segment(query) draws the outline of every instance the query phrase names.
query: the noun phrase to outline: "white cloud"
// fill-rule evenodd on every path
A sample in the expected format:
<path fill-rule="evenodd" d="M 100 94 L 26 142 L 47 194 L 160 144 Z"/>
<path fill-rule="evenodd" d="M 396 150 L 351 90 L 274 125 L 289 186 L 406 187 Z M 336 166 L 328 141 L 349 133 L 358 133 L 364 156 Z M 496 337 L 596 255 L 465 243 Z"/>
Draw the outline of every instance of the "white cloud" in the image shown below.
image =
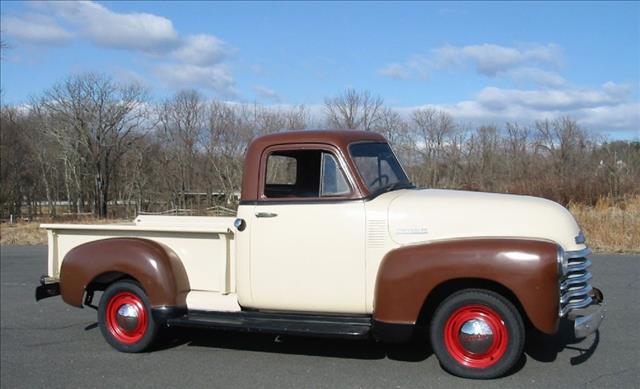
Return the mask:
<path fill-rule="evenodd" d="M 398 79 L 406 79 L 414 76 L 425 80 L 429 78 L 433 72 L 443 70 L 456 70 L 463 69 L 470 65 L 474 67 L 477 73 L 491 78 L 502 77 L 512 78 L 518 82 L 531 82 L 554 86 L 561 85 L 564 81 L 562 77 L 553 72 L 532 66 L 556 66 L 560 64 L 562 57 L 560 47 L 552 43 L 545 45 L 535 45 L 522 48 L 507 47 L 494 44 L 485 43 L 476 45 L 458 46 L 447 45 L 431 50 L 430 55 L 414 55 L 403 63 L 394 63 L 387 65 L 378 71 L 380 75 Z"/>
<path fill-rule="evenodd" d="M 97 46 L 125 50 L 145 54 L 144 59 L 154 61 L 153 69 L 156 76 L 167 83 L 177 87 L 199 87 L 212 90 L 222 96 L 236 96 L 235 79 L 223 62 L 234 52 L 233 48 L 217 37 L 207 34 L 200 34 L 181 36 L 174 27 L 171 20 L 162 16 L 146 13 L 133 12 L 125 13 L 115 12 L 100 4 L 90 1 L 58 1 L 29 3 L 33 11 L 38 12 L 41 18 L 46 14 L 56 18 L 75 30 L 77 36 L 86 38 Z M 120 75 L 125 78 L 145 80 L 134 73 L 120 69 Z M 17 25 L 16 29 L 23 28 Z"/>
<path fill-rule="evenodd" d="M 384 67 L 377 72 L 381 75 L 389 77 L 393 79 L 400 80 L 404 80 L 410 78 L 410 73 L 408 69 L 404 65 L 397 63 L 393 63 Z"/>
<path fill-rule="evenodd" d="M 450 104 L 432 104 L 424 105 L 449 112 L 458 121 L 474 125 L 489 124 L 501 124 L 509 121 L 525 124 L 530 124 L 537 120 L 552 119 L 567 115 L 573 117 L 582 125 L 591 130 L 599 132 L 617 132 L 626 134 L 631 137 L 640 137 L 640 102 L 634 101 L 632 96 L 633 86 L 608 82 L 598 89 L 578 89 L 528 90 L 504 89 L 489 87 L 482 90 L 472 99 Z M 399 109 L 405 114 L 418 107 Z"/>
<path fill-rule="evenodd" d="M 105 47 L 153 52 L 162 51 L 178 46 L 180 42 L 179 36 L 170 20 L 161 16 L 145 13 L 116 13 L 97 3 L 88 1 L 55 1 L 37 5 L 44 11 L 50 10 L 58 16 L 75 25 L 97 45 Z"/>
<path fill-rule="evenodd" d="M 629 132 L 635 138 L 640 139 L 640 102 L 630 102 L 611 107 L 598 107 L 582 109 L 579 113 L 582 118 L 582 123 L 590 128 L 603 129 L 611 128 Z"/>
<path fill-rule="evenodd" d="M 23 16 L 13 16 L 3 17 L 1 23 L 3 32 L 10 36 L 24 43 L 39 45 L 63 45 L 68 43 L 74 37 L 71 33 L 67 31 L 48 16 L 37 14 L 27 14 Z"/>
<path fill-rule="evenodd" d="M 274 102 L 279 102 L 281 99 L 277 92 L 272 89 L 259 85 L 255 85 L 253 88 L 254 92 L 259 96 L 265 99 L 270 100 Z"/>
<path fill-rule="evenodd" d="M 33 8 L 43 14 L 50 13 L 72 25 L 84 36 L 88 37 L 92 42 L 98 46 L 157 54 L 169 54 L 174 58 L 185 63 L 203 66 L 216 64 L 227 58 L 233 50 L 230 46 L 215 36 L 207 34 L 199 34 L 181 37 L 174 27 L 171 19 L 148 13 L 121 13 L 115 12 L 100 4 L 90 1 L 56 1 L 32 3 Z"/>
<path fill-rule="evenodd" d="M 423 56 L 415 55 L 407 62 L 406 66 L 413 73 L 423 80 L 428 80 L 430 77 L 433 69 L 433 65 L 430 58 Z"/>
<path fill-rule="evenodd" d="M 486 124 L 500 124 L 508 121 L 530 124 L 537 120 L 552 119 L 567 115 L 575 118 L 583 125 L 595 131 L 624 133 L 633 137 L 640 137 L 640 104 L 634 96 L 637 91 L 635 85 L 608 82 L 597 88 L 580 88 L 571 85 L 555 71 L 563 62 L 561 48 L 553 43 L 520 47 L 509 47 L 486 43 L 477 45 L 457 46 L 447 45 L 434 49 L 427 55 L 415 55 L 401 63 L 393 63 L 379 70 L 379 74 L 397 79 L 399 74 L 406 78 L 429 79 L 436 72 L 444 70 L 457 71 L 472 68 L 478 74 L 491 78 L 511 80 L 515 86 L 510 88 L 485 87 L 470 99 L 448 104 L 430 104 L 429 106 L 449 112 L 459 121 L 473 125 Z M 398 108 L 406 115 L 417 107 Z"/>
<path fill-rule="evenodd" d="M 488 87 L 482 90 L 476 97 L 476 101 L 489 108 L 496 110 L 504 109 L 505 107 L 517 105 L 528 108 L 542 110 L 570 110 L 603 106 L 609 106 L 621 104 L 628 99 L 629 94 L 621 93 L 620 89 L 628 89 L 623 85 L 616 84 L 609 82 L 600 89 L 566 89 L 532 90 L 504 89 L 493 87 Z"/>
<path fill-rule="evenodd" d="M 430 61 L 429 62 L 437 69 L 459 66 L 470 60 L 475 66 L 478 73 L 491 77 L 495 77 L 501 73 L 522 65 L 531 63 L 554 64 L 558 64 L 560 60 L 560 51 L 558 46 L 554 44 L 540 45 L 532 46 L 528 48 L 521 49 L 485 43 L 478 45 L 471 45 L 459 47 L 449 45 L 433 50 Z"/>
<path fill-rule="evenodd" d="M 161 64 L 154 68 L 155 74 L 158 78 L 171 85 L 178 88 L 194 87 L 197 88 L 205 88 L 213 91 L 222 96 L 228 96 L 232 97 L 237 95 L 237 91 L 235 85 L 235 79 L 225 67 L 220 65 L 208 66 L 202 66 L 187 64 Z"/>
<path fill-rule="evenodd" d="M 529 84 L 531 83 L 536 85 L 552 87 L 558 87 L 566 84 L 566 80 L 558 74 L 552 71 L 548 71 L 533 67 L 521 67 L 512 69 L 506 72 L 506 75 L 518 84 Z"/>
<path fill-rule="evenodd" d="M 212 35 L 202 34 L 197 35 L 188 36 L 181 47 L 174 51 L 174 56 L 178 59 L 186 63 L 197 65 L 210 65 L 218 63 L 227 58 L 231 50 L 225 42 Z"/>
<path fill-rule="evenodd" d="M 614 96 L 620 99 L 628 99 L 632 95 L 634 91 L 634 87 L 629 84 L 624 84 L 616 83 L 611 81 L 607 81 L 602 87 L 603 92 L 604 92 L 611 96 Z"/>

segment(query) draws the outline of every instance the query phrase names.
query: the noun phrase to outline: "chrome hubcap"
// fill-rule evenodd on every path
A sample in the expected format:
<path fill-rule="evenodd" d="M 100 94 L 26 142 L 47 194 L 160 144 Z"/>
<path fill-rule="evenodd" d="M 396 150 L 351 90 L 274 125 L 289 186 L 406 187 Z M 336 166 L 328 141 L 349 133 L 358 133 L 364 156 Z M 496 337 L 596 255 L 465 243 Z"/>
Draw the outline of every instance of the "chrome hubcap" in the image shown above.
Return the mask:
<path fill-rule="evenodd" d="M 467 350 L 472 353 L 479 354 L 486 352 L 489 349 L 493 342 L 493 332 L 490 326 L 483 319 L 473 319 L 464 323 L 460 329 L 458 336 L 461 345 Z"/>
<path fill-rule="evenodd" d="M 122 304 L 118 309 L 116 316 L 116 320 L 118 324 L 121 328 L 127 332 L 131 332 L 135 330 L 138 324 L 138 313 L 137 308 L 130 304 Z"/>

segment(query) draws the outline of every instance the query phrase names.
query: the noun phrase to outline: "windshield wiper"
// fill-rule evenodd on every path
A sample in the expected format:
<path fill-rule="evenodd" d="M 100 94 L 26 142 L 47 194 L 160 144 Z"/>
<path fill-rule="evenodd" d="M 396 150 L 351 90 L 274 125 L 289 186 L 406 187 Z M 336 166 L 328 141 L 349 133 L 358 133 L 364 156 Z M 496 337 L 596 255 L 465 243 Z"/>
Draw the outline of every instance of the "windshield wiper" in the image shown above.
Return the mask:
<path fill-rule="evenodd" d="M 400 189 L 412 189 L 416 187 L 416 186 L 408 182 L 399 181 L 379 188 L 372 193 L 371 197 L 375 197 L 381 194 L 395 190 Z"/>

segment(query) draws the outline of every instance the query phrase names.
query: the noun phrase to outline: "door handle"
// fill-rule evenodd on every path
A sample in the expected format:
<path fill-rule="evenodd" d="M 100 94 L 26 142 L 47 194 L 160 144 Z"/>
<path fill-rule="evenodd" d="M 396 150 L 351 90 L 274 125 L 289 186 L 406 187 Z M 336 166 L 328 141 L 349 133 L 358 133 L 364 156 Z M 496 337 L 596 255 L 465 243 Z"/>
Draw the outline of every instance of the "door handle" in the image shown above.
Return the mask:
<path fill-rule="evenodd" d="M 258 218 L 272 218 L 277 216 L 277 214 L 276 213 L 264 212 L 259 212 L 254 215 Z"/>

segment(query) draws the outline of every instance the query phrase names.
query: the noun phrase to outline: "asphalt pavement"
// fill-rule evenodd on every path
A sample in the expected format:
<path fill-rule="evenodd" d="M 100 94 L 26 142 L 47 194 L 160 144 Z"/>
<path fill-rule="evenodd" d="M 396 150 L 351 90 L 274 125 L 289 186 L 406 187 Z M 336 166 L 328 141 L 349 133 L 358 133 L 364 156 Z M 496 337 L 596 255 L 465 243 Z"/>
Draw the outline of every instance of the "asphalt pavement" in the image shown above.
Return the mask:
<path fill-rule="evenodd" d="M 40 275 L 46 273 L 46 247 L 2 247 L 0 251 L 0 387 L 5 388 L 111 387 L 304 388 L 428 388 L 439 387 L 564 388 L 640 388 L 640 255 L 592 255 L 593 284 L 603 290 L 607 307 L 607 316 L 598 333 L 578 342 L 571 337 L 569 323 L 563 323 L 560 334 L 554 337 L 536 336 L 528 341 L 525 355 L 508 376 L 492 381 L 471 381 L 451 376 L 442 370 L 426 342 L 400 346 L 388 346 L 368 341 L 332 340 L 311 338 L 283 337 L 276 342 L 274 336 L 199 330 L 174 330 L 166 333 L 162 342 L 154 351 L 140 354 L 126 354 L 115 351 L 104 341 L 96 323 L 96 312 L 91 309 L 79 309 L 66 305 L 58 296 L 35 303 L 34 292 Z"/>

